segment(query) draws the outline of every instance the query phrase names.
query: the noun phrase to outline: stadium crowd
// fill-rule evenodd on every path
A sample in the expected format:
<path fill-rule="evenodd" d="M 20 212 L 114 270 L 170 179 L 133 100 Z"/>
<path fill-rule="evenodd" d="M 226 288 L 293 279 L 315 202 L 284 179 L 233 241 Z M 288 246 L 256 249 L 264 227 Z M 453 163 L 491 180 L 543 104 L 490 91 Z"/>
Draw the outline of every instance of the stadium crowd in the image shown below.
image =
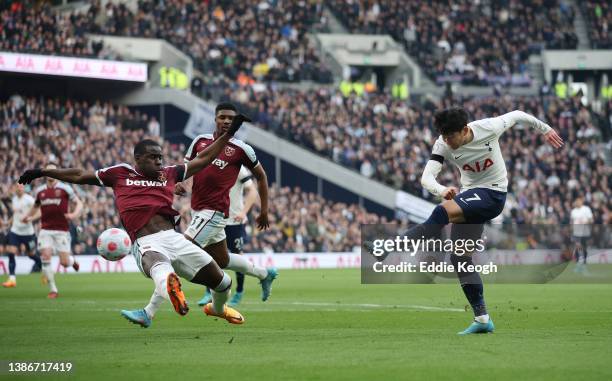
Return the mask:
<path fill-rule="evenodd" d="M 117 53 L 107 47 L 100 41 L 89 39 L 86 34 L 96 30 L 94 7 L 84 13 L 72 13 L 62 14 L 53 11 L 49 3 L 42 3 L 36 7 L 32 7 L 30 3 L 15 2 L 0 2 L 0 51 L 84 57 L 117 60 L 121 58 Z"/>
<path fill-rule="evenodd" d="M 601 0 L 588 0 L 580 2 L 583 12 L 586 16 L 589 27 L 589 37 L 591 41 L 591 44 L 594 49 L 612 49 L 612 38 L 611 34 L 612 30 L 612 7 L 609 1 Z"/>
<path fill-rule="evenodd" d="M 425 2 L 414 0 L 393 0 L 389 1 L 365 0 L 346 1 L 342 0 L 333 0 L 327 3 L 337 18 L 353 33 L 389 34 L 397 41 L 403 43 L 407 51 L 418 60 L 428 75 L 439 83 L 450 81 L 473 85 L 488 85 L 496 83 L 519 85 L 529 85 L 528 60 L 530 54 L 539 53 L 541 49 L 576 49 L 578 40 L 573 27 L 574 9 L 561 1 L 555 0 L 502 2 L 498 1 L 441 1 Z"/>
<path fill-rule="evenodd" d="M 502 147 L 510 177 L 509 190 L 513 196 L 509 198 L 505 216 L 507 221 L 524 222 L 568 223 L 572 200 L 579 194 L 584 194 L 596 212 L 598 222 L 610 221 L 612 205 L 606 196 L 612 188 L 610 166 L 606 164 L 606 153 L 610 156 L 611 142 L 612 101 L 604 105 L 601 113 L 583 105 L 578 97 L 562 100 L 555 97 L 515 97 L 511 96 L 445 99 L 439 102 L 428 100 L 418 103 L 409 103 L 393 99 L 386 94 L 372 94 L 362 97 L 352 96 L 344 98 L 338 91 L 322 88 L 314 91 L 282 90 L 255 91 L 247 88 L 226 91 L 225 97 L 240 103 L 253 114 L 260 126 L 329 158 L 342 165 L 358 171 L 363 175 L 425 198 L 432 198 L 420 185 L 420 175 L 429 157 L 433 141 L 437 138 L 432 123 L 435 110 L 452 105 L 460 105 L 466 108 L 474 120 L 497 115 L 517 109 L 530 113 L 559 129 L 561 135 L 568 143 L 559 151 L 553 152 L 536 133 L 518 127 L 505 134 L 502 139 Z M 448 168 L 440 174 L 440 183 L 459 185 L 457 173 Z"/>
<path fill-rule="evenodd" d="M 248 83 L 257 80 L 292 82 L 304 80 L 311 80 L 323 83 L 331 83 L 333 79 L 330 71 L 320 60 L 314 48 L 305 36 L 310 30 L 324 28 L 326 20 L 322 15 L 322 1 L 308 2 L 263 2 L 248 0 L 226 2 L 222 1 L 188 2 L 180 0 L 159 1 L 139 0 L 136 12 L 132 12 L 125 4 L 108 2 L 103 7 L 100 1 L 93 1 L 86 12 L 76 11 L 62 14 L 54 10 L 48 5 L 26 7 L 21 2 L 7 3 L 1 8 L 0 50 L 106 58 L 120 58 L 117 54 L 103 46 L 102 42 L 88 39 L 86 33 L 165 39 L 193 58 L 196 68 L 205 73 L 211 71 L 220 72 L 232 80 Z"/>
<path fill-rule="evenodd" d="M 91 170 L 121 162 L 133 163 L 132 149 L 135 143 L 145 136 L 156 138 L 159 128 L 155 118 L 126 107 L 98 101 L 93 102 L 55 99 L 24 98 L 16 95 L 0 103 L 0 193 L 2 197 L 0 211 L 5 220 L 10 216 L 9 209 L 12 186 L 24 168 L 41 166 L 50 161 L 58 162 L 65 167 L 81 167 Z M 357 206 L 330 202 L 316 195 L 303 192 L 299 189 L 280 188 L 272 186 L 270 192 L 270 213 L 271 229 L 260 233 L 255 229 L 254 213 L 250 215 L 249 232 L 256 233 L 247 249 L 253 251 L 351 251 L 360 241 L 359 224 L 381 222 L 380 218 Z M 100 232 L 112 226 L 120 226 L 111 191 L 105 188 L 88 186 L 74 186 L 85 205 L 84 211 L 75 225 L 79 243 L 74 247 L 77 253 L 95 253 L 95 240 Z M 163 145 L 167 163 L 181 163 L 185 149 L 184 145 L 172 145 L 164 140 Z M 178 210 L 189 203 L 189 198 L 177 197 L 175 206 Z M 39 181 L 32 189 L 43 183 Z"/>

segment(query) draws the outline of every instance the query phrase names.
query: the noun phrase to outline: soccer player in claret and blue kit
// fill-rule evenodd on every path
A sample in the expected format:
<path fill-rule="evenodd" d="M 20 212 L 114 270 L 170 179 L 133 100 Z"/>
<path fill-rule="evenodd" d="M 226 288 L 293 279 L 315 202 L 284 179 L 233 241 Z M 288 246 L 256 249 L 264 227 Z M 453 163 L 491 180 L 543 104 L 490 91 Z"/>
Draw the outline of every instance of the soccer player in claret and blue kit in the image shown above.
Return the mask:
<path fill-rule="evenodd" d="M 464 109 L 456 107 L 437 112 L 435 116 L 435 127 L 441 134 L 434 144 L 432 154 L 423 172 L 420 184 L 431 193 L 445 200 L 434 208 L 433 212 L 425 222 L 415 226 L 406 233 L 408 239 L 426 239 L 438 237 L 443 227 L 449 223 L 453 224 L 451 231 L 451 239 L 469 238 L 474 239 L 480 237 L 484 228 L 484 223 L 498 216 L 504 208 L 508 184 L 508 176 L 499 143 L 499 139 L 504 132 L 515 125 L 520 124 L 531 127 L 543 135 L 545 141 L 556 149 L 563 145 L 563 140 L 554 129 L 531 115 L 517 110 L 496 117 L 479 120 L 468 123 L 468 114 Z M 477 271 L 456 271 L 460 267 L 466 269 L 473 263 L 469 255 L 458 256 L 451 252 L 451 259 L 465 295 L 473 310 L 475 318 L 471 325 L 459 334 L 489 333 L 494 331 L 494 323 L 488 315 L 484 298 L 483 283 Z M 461 191 L 452 186 L 446 187 L 435 180 L 446 160 L 459 168 L 461 179 Z"/>
<path fill-rule="evenodd" d="M 212 163 L 247 118 L 238 114 L 224 133 L 188 163 L 170 166 L 163 166 L 162 146 L 153 140 L 143 140 L 134 147 L 135 168 L 125 163 L 93 171 L 78 169 L 33 169 L 25 171 L 19 179 L 19 183 L 26 184 L 37 178 L 44 176 L 71 183 L 107 186 L 113 189 L 117 208 L 123 225 L 133 241 L 132 252 L 142 273 L 154 281 L 154 291 L 149 303 L 144 309 L 120 312 L 126 319 L 145 328 L 151 325 L 154 313 L 165 300 L 169 300 L 179 315 L 186 315 L 189 309 L 181 287 L 180 276 L 194 283 L 212 288 L 212 301 L 204 306 L 204 312 L 208 315 L 221 317 L 233 324 L 243 324 L 244 318 L 238 311 L 225 305 L 231 289 L 231 279 L 206 252 L 174 230 L 175 220 L 179 213 L 172 208 L 175 186 Z"/>

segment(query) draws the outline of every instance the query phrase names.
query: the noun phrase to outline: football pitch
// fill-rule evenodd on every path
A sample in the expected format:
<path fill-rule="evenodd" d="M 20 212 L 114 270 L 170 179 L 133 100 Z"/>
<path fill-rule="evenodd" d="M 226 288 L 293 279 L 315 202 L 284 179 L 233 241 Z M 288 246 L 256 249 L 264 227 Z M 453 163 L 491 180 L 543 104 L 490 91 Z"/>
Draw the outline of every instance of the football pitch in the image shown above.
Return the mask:
<path fill-rule="evenodd" d="M 178 316 L 167 302 L 148 329 L 131 324 L 119 316 L 119 310 L 140 308 L 149 300 L 153 283 L 136 273 L 117 274 L 57 275 L 60 299 L 46 300 L 47 287 L 41 285 L 39 275 L 20 276 L 16 289 L 0 289 L 0 361 L 69 361 L 75 366 L 71 374 L 1 374 L 0 379 L 146 380 L 373 380 L 418 379 L 441 380 L 612 380 L 612 284 L 486 285 L 485 296 L 497 329 L 494 334 L 463 337 L 455 335 L 470 323 L 472 317 L 460 287 L 455 284 L 427 285 L 361 285 L 359 270 L 286 270 L 281 272 L 269 301 L 264 303 L 259 300 L 260 288 L 254 280 L 247 279 L 245 300 L 239 308 L 247 320 L 243 326 L 235 326 L 203 314 L 196 304 L 202 289 L 198 286 L 183 283 L 192 311 L 185 317 Z"/>

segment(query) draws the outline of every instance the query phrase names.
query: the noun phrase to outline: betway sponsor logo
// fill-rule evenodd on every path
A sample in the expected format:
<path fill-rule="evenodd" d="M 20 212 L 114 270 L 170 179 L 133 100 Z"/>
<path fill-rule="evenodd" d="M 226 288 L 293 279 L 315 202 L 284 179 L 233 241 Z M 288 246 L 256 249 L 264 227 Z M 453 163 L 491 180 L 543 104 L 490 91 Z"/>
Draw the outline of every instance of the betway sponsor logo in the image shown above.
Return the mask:
<path fill-rule="evenodd" d="M 47 198 L 49 199 L 45 199 L 41 200 L 41 205 L 60 205 L 61 201 L 61 199 L 57 198 Z"/>
<path fill-rule="evenodd" d="M 126 179 L 126 185 L 129 186 L 138 186 L 159 187 L 164 187 L 167 185 L 167 181 L 161 182 L 157 181 L 143 180 L 136 180 Z"/>
<path fill-rule="evenodd" d="M 228 164 L 228 162 L 221 160 L 217 158 L 212 163 L 212 164 L 217 166 L 221 169 L 224 169 Z"/>

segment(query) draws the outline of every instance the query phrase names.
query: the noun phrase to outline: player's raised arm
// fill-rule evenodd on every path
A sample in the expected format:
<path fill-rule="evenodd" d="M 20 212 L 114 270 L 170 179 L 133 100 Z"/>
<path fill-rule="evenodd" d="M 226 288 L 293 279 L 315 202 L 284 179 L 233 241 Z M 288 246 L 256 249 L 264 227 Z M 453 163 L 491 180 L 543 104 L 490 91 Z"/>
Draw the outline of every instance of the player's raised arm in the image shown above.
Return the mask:
<path fill-rule="evenodd" d="M 267 176 L 261 164 L 259 164 L 251 170 L 253 174 L 257 181 L 258 193 L 260 197 L 261 204 L 260 207 L 260 215 L 256 219 L 257 225 L 260 230 L 264 230 L 269 227 L 268 214 L 268 189 Z"/>
<path fill-rule="evenodd" d="M 554 129 L 544 122 L 529 114 L 519 110 L 515 110 L 495 118 L 490 119 L 493 124 L 493 129 L 499 134 L 519 123 L 532 127 L 543 135 L 548 143 L 555 148 L 560 148 L 564 144 L 563 140 Z"/>
<path fill-rule="evenodd" d="M 188 162 L 185 177 L 186 179 L 194 175 L 212 162 L 221 152 L 223 148 L 238 130 L 241 126 L 243 122 L 252 122 L 249 118 L 241 114 L 234 117 L 228 130 L 217 138 L 212 144 L 202 151 L 192 160 Z"/>
<path fill-rule="evenodd" d="M 18 181 L 21 184 L 30 184 L 34 179 L 42 177 L 50 177 L 62 181 L 75 184 L 100 185 L 100 184 L 94 172 L 78 168 L 44 168 L 46 169 L 37 168 L 27 170 L 21 175 Z"/>

